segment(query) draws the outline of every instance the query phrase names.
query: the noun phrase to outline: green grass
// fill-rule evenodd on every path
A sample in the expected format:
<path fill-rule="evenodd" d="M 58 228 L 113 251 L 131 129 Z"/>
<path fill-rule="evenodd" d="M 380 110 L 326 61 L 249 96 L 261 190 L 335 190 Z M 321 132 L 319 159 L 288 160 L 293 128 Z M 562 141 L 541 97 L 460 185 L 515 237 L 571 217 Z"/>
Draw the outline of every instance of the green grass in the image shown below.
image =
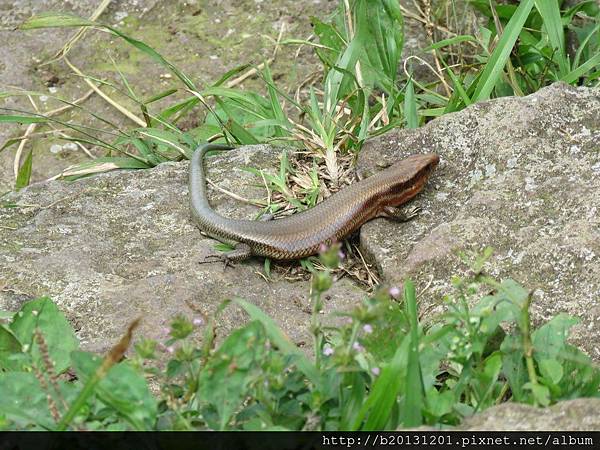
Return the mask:
<path fill-rule="evenodd" d="M 135 323 L 104 358 L 79 350 L 72 328 L 50 299 L 43 298 L 26 303 L 18 312 L 1 314 L 5 321 L 0 330 L 0 430 L 62 430 L 376 430 L 418 426 L 451 427 L 471 415 L 506 401 L 546 406 L 568 398 L 600 397 L 600 371 L 583 352 L 567 343 L 568 331 L 578 320 L 561 313 L 535 329 L 529 319 L 530 293 L 511 279 L 498 282 L 481 271 L 490 251 L 470 262 L 473 276 L 453 279 L 454 293 L 444 298 L 448 312 L 428 323 L 419 322 L 414 284 L 406 280 L 402 299 L 399 290 L 379 290 L 351 310 L 341 314 L 341 326 L 325 327 L 321 320 L 322 298 L 332 284 L 330 271 L 337 267 L 337 247 L 320 256 L 322 263 L 330 268 L 314 272 L 311 294 L 313 310 L 309 329 L 315 340 L 312 356 L 297 348 L 268 316 L 255 306 L 241 299 L 224 302 L 211 319 L 176 317 L 161 342 L 138 337 L 131 358 L 122 361 L 122 356 L 131 342 Z M 248 322 L 232 332 L 219 346 L 215 345 L 215 325 L 230 304 L 237 304 L 248 313 Z M 152 395 L 147 380 L 160 385 L 158 394 Z M 68 382 L 62 374 L 69 370 L 77 379 Z"/>
<path fill-rule="evenodd" d="M 346 167 L 367 138 L 398 126 L 417 127 L 434 117 L 463 108 L 475 102 L 506 95 L 526 95 L 560 79 L 573 85 L 598 86 L 600 75 L 600 10 L 594 1 L 583 1 L 567 9 L 560 0 L 525 0 L 516 5 L 491 3 L 486 0 L 470 0 L 461 13 L 454 0 L 448 0 L 450 16 L 435 11 L 423 19 L 432 23 L 434 40 L 421 56 L 431 56 L 441 70 L 436 81 L 423 82 L 411 75 L 410 64 L 402 71 L 399 66 L 404 40 L 403 11 L 395 0 L 381 0 L 380 8 L 368 7 L 368 0 L 341 1 L 335 14 L 327 20 L 312 19 L 317 40 L 288 39 L 281 42 L 284 46 L 310 45 L 323 64 L 322 80 L 307 87 L 297 99 L 280 89 L 273 80 L 267 63 L 257 72 L 264 84 L 263 92 L 228 87 L 227 83 L 251 66 L 243 62 L 210 85 L 199 87 L 185 73 L 147 44 L 111 26 L 61 13 L 31 17 L 20 28 L 29 30 L 51 27 L 90 27 L 103 28 L 170 72 L 174 85 L 145 99 L 141 98 L 114 61 L 117 82 L 100 81 L 92 75 L 78 74 L 90 81 L 112 90 L 116 108 L 118 96 L 125 97 L 140 111 L 127 111 L 142 127 L 123 128 L 67 99 L 56 99 L 95 118 L 99 126 L 91 127 L 65 121 L 51 114 L 4 108 L 0 121 L 44 127 L 62 127 L 70 131 L 69 139 L 104 150 L 103 157 L 65 171 L 61 177 L 69 180 L 103 171 L 121 168 L 149 168 L 165 161 L 188 158 L 194 147 L 207 140 L 223 140 L 240 144 L 291 142 L 309 152 L 296 164 L 321 167 L 316 173 L 326 173 L 325 184 L 335 190 Z M 35 159 L 30 152 L 21 152 L 18 159 L 20 170 L 14 187 L 20 188 L 28 184 Z M 476 12 L 490 20 L 478 30 L 461 29 L 460 17 Z M 179 124 L 196 112 L 199 104 L 207 111 L 200 124 L 191 130 L 183 131 Z M 296 185 L 297 203 L 309 206 L 314 203 L 314 192 L 302 192 Z M 0 96 L 41 96 L 39 92 L 3 91 Z M 0 151 L 19 145 L 20 138 L 5 142 Z M 294 190 L 294 181 L 286 176 L 284 180 L 288 193 Z M 274 192 L 282 192 L 281 184 L 267 180 Z M 454 37 L 436 29 L 453 28 Z M 566 41 L 575 42 L 568 49 Z M 284 195 L 289 201 L 296 196 Z"/>

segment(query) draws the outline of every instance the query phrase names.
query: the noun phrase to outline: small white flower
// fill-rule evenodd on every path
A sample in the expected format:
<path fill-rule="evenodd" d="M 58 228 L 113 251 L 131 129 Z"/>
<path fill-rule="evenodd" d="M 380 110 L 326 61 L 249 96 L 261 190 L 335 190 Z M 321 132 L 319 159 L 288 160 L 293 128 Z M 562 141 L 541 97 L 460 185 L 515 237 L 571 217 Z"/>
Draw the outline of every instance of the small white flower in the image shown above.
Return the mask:
<path fill-rule="evenodd" d="M 360 352 L 364 350 L 364 347 L 357 342 L 354 342 L 352 346 L 352 347 L 355 351 Z"/>

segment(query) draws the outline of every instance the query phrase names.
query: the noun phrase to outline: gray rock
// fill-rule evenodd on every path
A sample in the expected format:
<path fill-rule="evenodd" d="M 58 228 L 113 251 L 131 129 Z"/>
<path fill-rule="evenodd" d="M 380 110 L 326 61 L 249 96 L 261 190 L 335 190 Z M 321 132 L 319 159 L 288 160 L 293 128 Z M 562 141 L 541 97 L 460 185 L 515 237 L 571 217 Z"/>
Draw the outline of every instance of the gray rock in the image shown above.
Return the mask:
<path fill-rule="evenodd" d="M 379 219 L 362 226 L 360 238 L 362 247 L 379 268 L 385 280 L 391 284 L 399 284 L 410 275 L 420 287 L 430 286 L 421 299 L 423 310 L 440 311 L 440 297 L 451 290 L 448 279 L 462 267 L 456 253 L 469 250 L 480 251 L 488 245 L 496 250 L 485 270 L 497 278 L 513 277 L 528 289 L 535 289 L 532 312 L 535 322 L 542 322 L 563 311 L 582 319 L 572 331 L 572 341 L 583 349 L 597 362 L 600 358 L 600 89 L 573 88 L 559 82 L 525 98 L 503 98 L 474 105 L 463 111 L 442 117 L 417 130 L 397 130 L 367 142 L 359 158 L 359 169 L 365 173 L 372 172 L 376 164 L 383 160 L 394 161 L 412 153 L 433 152 L 440 154 L 441 163 L 424 192 L 416 201 L 424 209 L 419 218 L 401 225 Z"/>
<path fill-rule="evenodd" d="M 512 403 L 505 403 L 487 410 L 464 420 L 457 429 L 463 431 L 567 431 L 600 431 L 600 416 L 598 412 L 600 408 L 600 398 L 582 398 L 562 402 L 547 408 L 537 408 L 527 405 Z"/>
<path fill-rule="evenodd" d="M 311 343 L 308 328 L 310 313 L 308 281 L 290 281 L 287 274 L 273 273 L 273 281 L 268 283 L 258 274 L 262 269 L 262 261 L 258 259 L 239 264 L 225 271 L 222 264 L 198 264 L 206 255 L 215 253 L 213 240 L 203 237 L 190 219 L 187 188 L 188 163 L 169 163 L 147 171 L 113 172 L 71 183 L 53 182 L 36 184 L 2 199 L 16 203 L 16 208 L 0 208 L 0 310 L 16 310 L 23 301 L 43 295 L 53 298 L 74 324 L 83 347 L 90 350 L 103 351 L 113 344 L 124 331 L 128 322 L 139 316 L 143 318 L 139 335 L 161 339 L 165 337 L 162 330 L 177 313 L 192 317 L 210 315 L 223 300 L 239 296 L 257 305 L 274 318 L 296 344 Z M 243 170 L 241 166 L 269 167 L 277 164 L 279 150 L 266 146 L 252 146 L 208 160 L 209 176 L 218 184 L 250 198 L 259 198 L 265 194 L 263 188 L 251 186 L 259 180 Z M 325 313 L 350 308 L 363 298 L 363 292 L 347 279 L 342 279 L 326 294 Z M 257 208 L 240 208 L 240 203 L 218 193 L 210 197 L 219 212 L 229 215 L 234 208 L 239 216 L 253 218 Z M 220 316 L 220 336 L 245 321 L 242 310 L 233 308 Z"/>

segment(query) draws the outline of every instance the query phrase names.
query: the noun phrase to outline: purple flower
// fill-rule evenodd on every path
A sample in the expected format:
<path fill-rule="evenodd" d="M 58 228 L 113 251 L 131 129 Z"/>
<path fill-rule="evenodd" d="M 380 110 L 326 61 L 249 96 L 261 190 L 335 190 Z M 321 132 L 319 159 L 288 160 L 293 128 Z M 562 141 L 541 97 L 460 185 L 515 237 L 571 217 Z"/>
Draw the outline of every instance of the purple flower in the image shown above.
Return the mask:
<path fill-rule="evenodd" d="M 364 347 L 357 342 L 354 342 L 352 346 L 352 348 L 358 352 L 360 352 L 364 350 Z"/>
<path fill-rule="evenodd" d="M 323 349 L 323 353 L 325 356 L 329 356 L 333 355 L 334 351 L 334 350 L 330 345 L 326 344 Z"/>
<path fill-rule="evenodd" d="M 172 354 L 176 351 L 175 350 L 174 346 L 169 346 L 165 348 L 165 351 L 171 354 Z"/>
<path fill-rule="evenodd" d="M 372 374 L 376 376 L 378 376 L 380 373 L 380 368 L 378 367 L 373 367 L 371 370 Z"/>
<path fill-rule="evenodd" d="M 194 318 L 192 322 L 194 326 L 200 326 L 204 324 L 204 320 L 202 318 L 198 317 L 196 318 Z"/>
<path fill-rule="evenodd" d="M 326 252 L 328 248 L 326 244 L 325 243 L 321 243 L 319 247 L 319 252 L 322 253 Z"/>
<path fill-rule="evenodd" d="M 373 331 L 373 327 L 369 324 L 365 324 L 363 327 L 363 331 L 368 334 L 371 334 Z"/>
<path fill-rule="evenodd" d="M 342 260 L 346 257 L 345 256 L 344 252 L 340 250 L 338 253 L 338 256 L 340 260 Z"/>
<path fill-rule="evenodd" d="M 400 289 L 397 287 L 393 287 L 389 289 L 389 294 L 392 298 L 397 299 L 399 298 L 400 294 Z"/>

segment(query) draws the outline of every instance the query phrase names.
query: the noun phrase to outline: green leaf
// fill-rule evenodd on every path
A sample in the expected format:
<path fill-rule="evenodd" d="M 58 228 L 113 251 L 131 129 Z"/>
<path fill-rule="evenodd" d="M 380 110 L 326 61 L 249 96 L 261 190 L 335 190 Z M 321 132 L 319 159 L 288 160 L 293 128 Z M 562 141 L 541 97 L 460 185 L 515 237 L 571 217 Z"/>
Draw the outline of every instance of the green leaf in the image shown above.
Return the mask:
<path fill-rule="evenodd" d="M 19 190 L 29 185 L 31 176 L 32 166 L 33 150 L 30 150 L 20 168 L 19 168 L 15 184 L 15 189 Z"/>
<path fill-rule="evenodd" d="M 536 402 L 543 406 L 548 406 L 550 403 L 550 391 L 548 387 L 538 384 L 534 384 L 530 382 L 524 385 L 523 388 L 531 390 Z"/>
<path fill-rule="evenodd" d="M 452 38 L 441 40 L 421 50 L 421 52 L 425 53 L 430 51 L 439 49 L 448 46 L 456 44 L 463 42 L 477 42 L 477 40 L 474 36 L 468 35 L 459 35 Z"/>
<path fill-rule="evenodd" d="M 70 27 L 93 26 L 96 24 L 92 21 L 69 14 L 49 12 L 34 16 L 25 21 L 19 28 L 23 30 L 57 27 Z"/>
<path fill-rule="evenodd" d="M 220 252 L 230 252 L 236 249 L 235 248 L 235 247 L 231 245 L 224 243 L 217 243 L 212 247 L 216 250 Z"/>
<path fill-rule="evenodd" d="M 182 133 L 178 134 L 174 132 L 164 130 L 156 128 L 149 128 L 136 129 L 137 134 L 143 136 L 160 145 L 160 144 L 165 145 L 174 149 L 179 153 L 190 160 L 193 150 L 197 146 L 195 145 L 189 146 L 185 144 L 181 144 L 184 138 Z"/>
<path fill-rule="evenodd" d="M 267 83 L 267 87 L 269 95 L 271 110 L 276 120 L 281 123 L 288 124 L 285 126 L 275 128 L 275 136 L 283 137 L 289 135 L 286 131 L 291 128 L 286 115 L 283 110 L 279 100 L 277 92 L 274 86 L 272 77 L 267 63 L 265 63 L 265 67 L 263 71 L 263 75 Z"/>
<path fill-rule="evenodd" d="M 8 359 L 10 356 L 21 353 L 22 349 L 22 344 L 10 329 L 4 325 L 0 323 L 0 369 L 9 369 L 14 367 L 14 363 Z"/>
<path fill-rule="evenodd" d="M 7 139 L 4 143 L 0 148 L 0 152 L 21 141 L 24 138 L 18 137 L 20 138 L 13 138 Z"/>
<path fill-rule="evenodd" d="M 141 156 L 147 160 L 149 164 L 153 165 L 157 165 L 162 162 L 167 161 L 167 159 L 162 156 L 157 154 L 151 150 L 148 144 L 143 140 L 139 138 L 132 138 L 128 137 L 125 141 L 129 142 L 137 149 Z"/>
<path fill-rule="evenodd" d="M 569 65 L 565 51 L 565 43 L 564 34 L 559 5 L 558 0 L 535 0 L 535 6 L 543 20 L 544 24 L 544 28 L 548 36 L 551 45 L 555 52 L 554 59 L 558 59 L 558 63 L 561 76 L 569 72 Z"/>
<path fill-rule="evenodd" d="M 206 142 L 210 138 L 221 133 L 221 129 L 219 126 L 205 123 L 198 127 L 193 129 L 188 132 L 192 134 L 197 142 Z"/>
<path fill-rule="evenodd" d="M 545 359 L 553 359 L 557 357 L 564 351 L 567 344 L 568 332 L 570 328 L 579 322 L 579 320 L 568 315 L 561 313 L 553 318 L 548 322 L 532 333 L 532 343 L 534 347 L 534 354 L 535 358 L 542 357 Z"/>
<path fill-rule="evenodd" d="M 55 428 L 55 423 L 50 413 L 47 400 L 47 394 L 42 388 L 38 380 L 32 372 L 0 372 L 0 405 L 0 415 L 4 415 L 10 420 L 14 422 L 18 429 L 26 429 L 35 424 L 47 430 L 51 430 Z"/>
<path fill-rule="evenodd" d="M 555 385 L 559 383 L 563 376 L 564 372 L 562 365 L 558 361 L 554 359 L 542 359 L 538 361 L 538 365 L 541 373 L 545 378 L 549 380 Z"/>
<path fill-rule="evenodd" d="M 103 173 L 114 170 L 125 169 L 139 169 L 150 168 L 149 164 L 134 158 L 128 157 L 102 157 L 94 160 L 82 163 L 64 170 L 61 175 L 61 178 L 71 181 L 87 176 L 99 173 Z"/>
<path fill-rule="evenodd" d="M 446 63 L 443 58 L 439 58 L 451 80 L 454 88 L 454 92 L 452 97 L 445 107 L 443 114 L 456 111 L 457 109 L 458 98 L 461 99 L 465 106 L 469 106 L 472 102 L 466 91 L 463 86 L 463 84 L 456 75 L 452 69 Z"/>
<path fill-rule="evenodd" d="M 526 401 L 526 394 L 524 390 L 524 386 L 528 379 L 528 375 L 524 359 L 522 347 L 518 336 L 509 335 L 505 337 L 500 349 L 503 355 L 503 361 L 502 371 L 508 380 L 514 400 L 518 402 L 522 402 Z"/>
<path fill-rule="evenodd" d="M 586 49 L 586 48 L 591 51 L 594 51 L 594 48 L 591 48 L 594 41 L 590 40 L 600 31 L 600 22 L 595 27 L 591 28 L 587 32 L 583 37 L 579 36 L 580 43 L 579 47 L 576 52 L 575 57 L 573 61 L 573 67 L 578 67 L 580 59 Z M 600 40 L 596 36 L 595 42 L 595 46 L 597 49 L 600 44 Z"/>
<path fill-rule="evenodd" d="M 148 387 L 144 376 L 128 362 L 122 362 L 112 367 L 105 377 L 101 379 L 95 387 L 95 392 L 97 396 L 103 403 L 112 408 L 130 423 L 135 430 L 142 431 L 154 429 L 157 413 L 157 402 Z M 78 351 L 72 353 L 74 367 L 80 379 L 85 383 L 93 377 L 102 362 L 102 358 L 90 353 Z"/>
<path fill-rule="evenodd" d="M 43 117 L 33 116 L 16 115 L 12 115 L 0 114 L 0 123 L 17 123 L 22 124 L 41 123 L 45 123 L 49 120 Z"/>
<path fill-rule="evenodd" d="M 573 83 L 600 64 L 600 53 L 598 53 L 592 57 L 575 69 L 562 77 L 561 80 L 567 83 Z"/>
<path fill-rule="evenodd" d="M 212 84 L 213 87 L 221 86 L 223 84 L 228 80 L 239 73 L 243 72 L 244 71 L 252 66 L 251 64 L 244 64 L 239 66 L 238 66 L 228 71 L 223 75 L 217 81 Z"/>
<path fill-rule="evenodd" d="M 171 95 L 179 91 L 175 88 L 171 88 L 159 93 L 154 95 L 147 99 L 142 102 L 143 104 L 147 105 L 162 99 Z"/>
<path fill-rule="evenodd" d="M 233 332 L 212 356 L 206 364 L 199 376 L 198 383 L 198 395 L 201 402 L 208 403 L 216 408 L 218 415 L 218 430 L 226 430 L 231 417 L 240 407 L 243 401 L 247 397 L 249 387 L 253 380 L 261 374 L 262 361 L 266 353 L 266 338 L 263 326 L 258 321 L 254 321 L 244 327 Z"/>
<path fill-rule="evenodd" d="M 170 106 L 166 108 L 160 112 L 159 117 L 164 120 L 168 119 L 178 113 L 189 110 L 199 103 L 200 99 L 195 96 L 191 96 Z"/>
<path fill-rule="evenodd" d="M 365 86 L 371 88 L 376 85 L 387 91 L 391 96 L 395 95 L 395 84 L 404 41 L 404 29 L 403 16 L 397 0 L 382 0 L 380 7 L 373 7 L 369 0 L 362 0 L 355 3 L 353 13 L 356 24 L 356 33 L 355 38 L 360 41 L 362 51 L 361 58 L 364 79 L 372 77 L 373 81 Z M 374 73 L 369 77 L 369 71 Z"/>
<path fill-rule="evenodd" d="M 303 352 L 295 346 L 283 332 L 279 328 L 274 321 L 255 305 L 239 298 L 234 300 L 238 304 L 248 313 L 252 320 L 257 320 L 261 322 L 264 327 L 269 340 L 284 353 L 292 356 L 296 365 L 312 383 L 319 387 L 320 383 L 320 375 L 313 363 L 309 360 Z"/>
<path fill-rule="evenodd" d="M 54 303 L 47 296 L 25 303 L 9 326 L 11 330 L 19 341 L 28 347 L 39 369 L 44 368 L 43 356 L 37 343 L 34 339 L 34 330 L 39 328 L 48 349 L 48 355 L 55 365 L 54 369 L 58 373 L 65 371 L 70 365 L 70 353 L 78 347 L 78 342 L 70 324 Z"/>
<path fill-rule="evenodd" d="M 501 77 L 502 71 L 507 62 L 513 47 L 534 5 L 534 0 L 522 0 L 506 26 L 502 35 L 499 40 L 486 65 L 476 86 L 475 91 L 471 98 L 476 102 L 488 99 L 495 85 Z"/>
<path fill-rule="evenodd" d="M 404 299 L 406 311 L 410 326 L 410 342 L 407 365 L 407 371 L 404 397 L 403 426 L 408 427 L 413 427 L 420 426 L 423 422 L 422 411 L 424 407 L 424 387 L 423 383 L 422 370 L 419 357 L 419 329 L 415 289 L 413 282 L 407 279 L 404 283 Z"/>
<path fill-rule="evenodd" d="M 364 376 L 358 372 L 348 374 L 342 383 L 350 388 L 350 389 L 342 391 L 342 397 L 340 398 L 340 402 L 343 406 L 342 411 L 342 416 L 340 420 L 339 427 L 340 430 L 350 429 L 357 418 L 364 401 L 367 391 L 367 385 Z"/>
<path fill-rule="evenodd" d="M 318 56 L 322 61 L 327 69 L 330 69 L 336 65 L 336 61 L 339 57 L 346 44 L 345 40 L 334 26 L 323 22 L 315 17 L 311 17 L 311 21 L 314 33 L 318 36 L 321 48 L 315 49 Z"/>
<path fill-rule="evenodd" d="M 404 112 L 406 119 L 406 128 L 418 128 L 419 122 L 417 112 L 417 105 L 414 90 L 413 82 L 412 77 L 407 81 L 406 92 L 404 102 Z"/>
<path fill-rule="evenodd" d="M 427 411 L 437 419 L 438 419 L 452 412 L 456 401 L 453 391 L 449 390 L 441 392 L 436 388 L 432 388 L 427 391 L 426 399 L 427 401 Z"/>
<path fill-rule="evenodd" d="M 389 364 L 383 367 L 380 374 L 371 388 L 370 392 L 357 416 L 352 428 L 353 431 L 360 429 L 364 431 L 379 430 L 383 429 L 388 421 L 392 412 L 393 406 L 397 404 L 397 397 L 406 381 L 406 371 L 407 357 L 410 339 L 406 338 L 402 342 L 398 348 Z M 365 424 L 361 427 L 363 421 L 368 413 L 368 418 Z"/>
<path fill-rule="evenodd" d="M 497 351 L 488 356 L 483 363 L 483 371 L 478 373 L 476 376 L 478 382 L 475 387 L 478 398 L 475 411 L 480 411 L 489 407 L 492 406 L 495 399 L 493 398 L 494 388 L 498 386 L 498 380 L 503 364 L 501 352 Z"/>

